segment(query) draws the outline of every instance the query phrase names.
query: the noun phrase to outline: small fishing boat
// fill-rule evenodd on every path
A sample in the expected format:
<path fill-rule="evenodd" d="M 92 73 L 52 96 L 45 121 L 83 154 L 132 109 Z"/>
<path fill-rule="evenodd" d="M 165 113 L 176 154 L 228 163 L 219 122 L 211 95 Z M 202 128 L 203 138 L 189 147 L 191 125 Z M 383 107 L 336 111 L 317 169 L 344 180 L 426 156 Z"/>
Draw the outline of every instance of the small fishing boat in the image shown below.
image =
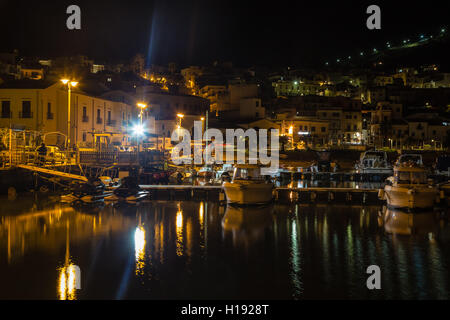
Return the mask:
<path fill-rule="evenodd" d="M 356 167 L 358 173 L 363 173 L 386 174 L 393 174 L 393 167 L 389 164 L 388 159 L 386 152 L 380 151 L 366 151 L 361 157 L 359 162 Z"/>
<path fill-rule="evenodd" d="M 122 184 L 118 188 L 114 190 L 113 194 L 105 198 L 105 201 L 112 201 L 127 202 L 132 203 L 140 201 L 144 199 L 148 196 L 148 191 L 143 190 L 139 185 L 136 177 L 126 177 L 122 179 Z"/>
<path fill-rule="evenodd" d="M 106 197 L 112 194 L 106 191 L 106 187 L 104 183 L 98 178 L 93 178 L 85 182 L 75 181 L 69 186 L 70 193 L 61 196 L 61 202 L 71 203 L 75 201 L 81 201 L 86 203 L 90 203 L 94 202 L 103 201 L 105 197 Z"/>
<path fill-rule="evenodd" d="M 387 184 L 384 189 L 380 189 L 379 194 L 380 199 L 386 200 L 389 208 L 418 209 L 429 209 L 433 208 L 434 204 L 439 201 L 439 191 L 437 187 L 432 184 L 432 180 L 427 180 L 427 170 L 421 165 L 422 161 L 420 155 L 413 157 L 410 155 L 401 155 L 394 168 L 394 176 L 387 178 Z"/>
<path fill-rule="evenodd" d="M 268 203 L 272 201 L 274 184 L 268 178 L 261 175 L 261 166 L 248 164 L 244 164 L 240 165 L 236 165 L 234 168 L 233 178 L 231 182 L 224 182 L 222 186 L 223 186 L 228 203 L 239 205 L 255 205 Z"/>

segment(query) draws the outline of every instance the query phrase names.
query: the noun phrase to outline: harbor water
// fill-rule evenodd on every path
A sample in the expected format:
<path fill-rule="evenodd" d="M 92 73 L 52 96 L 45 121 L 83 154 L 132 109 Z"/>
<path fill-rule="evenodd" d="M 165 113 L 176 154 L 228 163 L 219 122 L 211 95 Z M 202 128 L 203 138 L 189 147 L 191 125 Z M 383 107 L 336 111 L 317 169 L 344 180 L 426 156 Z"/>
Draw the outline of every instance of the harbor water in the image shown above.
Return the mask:
<path fill-rule="evenodd" d="M 450 228 L 447 212 L 421 213 L 423 219 L 414 224 L 416 218 L 407 213 L 394 213 L 394 225 L 386 225 L 381 207 L 317 205 L 311 206 L 298 204 L 248 208 L 226 207 L 213 202 L 175 201 L 144 202 L 137 205 L 123 205 L 71 206 L 60 203 L 58 197 L 41 199 L 21 195 L 15 200 L 1 199 L 0 226 L 0 299 L 450 299 Z M 378 265 L 381 271 L 381 290 L 368 290 L 366 283 L 369 276 L 366 272 L 369 265 Z"/>

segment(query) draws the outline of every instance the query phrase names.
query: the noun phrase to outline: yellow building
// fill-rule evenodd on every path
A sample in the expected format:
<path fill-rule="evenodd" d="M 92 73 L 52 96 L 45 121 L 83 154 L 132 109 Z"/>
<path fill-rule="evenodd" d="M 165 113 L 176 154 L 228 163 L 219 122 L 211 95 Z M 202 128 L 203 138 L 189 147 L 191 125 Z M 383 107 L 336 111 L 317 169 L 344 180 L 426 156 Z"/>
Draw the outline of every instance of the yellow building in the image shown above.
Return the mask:
<path fill-rule="evenodd" d="M 50 84 L 39 81 L 34 81 L 30 85 L 22 82 L 6 84 L 0 88 L 0 127 L 9 127 L 40 131 L 44 134 L 53 133 L 62 133 L 47 135 L 45 143 L 64 145 L 68 131 L 68 92 L 66 87 L 61 83 Z M 73 88 L 71 95 L 70 111 L 70 144 L 89 147 L 94 145 L 95 140 L 102 136 L 110 143 L 124 143 L 126 139 L 127 127 L 130 124 L 135 107 L 119 102 L 112 101 L 90 96 Z"/>

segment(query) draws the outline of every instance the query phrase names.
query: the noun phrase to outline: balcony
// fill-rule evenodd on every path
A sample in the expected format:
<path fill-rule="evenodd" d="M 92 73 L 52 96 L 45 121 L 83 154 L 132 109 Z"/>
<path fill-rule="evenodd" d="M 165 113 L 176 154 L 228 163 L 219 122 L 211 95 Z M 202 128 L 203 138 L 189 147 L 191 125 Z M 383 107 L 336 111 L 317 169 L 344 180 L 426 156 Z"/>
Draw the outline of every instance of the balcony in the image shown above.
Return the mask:
<path fill-rule="evenodd" d="M 82 117 L 82 122 L 86 123 L 89 122 L 89 117 L 84 115 Z"/>
<path fill-rule="evenodd" d="M 103 119 L 99 117 L 97 117 L 96 122 L 96 124 L 102 124 L 103 123 Z"/>
<path fill-rule="evenodd" d="M 0 115 L 1 118 L 8 119 L 8 118 L 11 119 L 12 117 L 12 112 L 1 112 Z"/>
<path fill-rule="evenodd" d="M 106 124 L 108 126 L 115 127 L 116 125 L 116 120 L 113 120 L 109 119 Z"/>
<path fill-rule="evenodd" d="M 47 115 L 47 119 L 49 120 L 53 120 L 54 118 L 54 113 L 50 112 L 48 112 Z"/>
<path fill-rule="evenodd" d="M 24 119 L 29 119 L 33 118 L 33 112 L 26 112 L 20 111 L 19 114 L 19 118 Z"/>

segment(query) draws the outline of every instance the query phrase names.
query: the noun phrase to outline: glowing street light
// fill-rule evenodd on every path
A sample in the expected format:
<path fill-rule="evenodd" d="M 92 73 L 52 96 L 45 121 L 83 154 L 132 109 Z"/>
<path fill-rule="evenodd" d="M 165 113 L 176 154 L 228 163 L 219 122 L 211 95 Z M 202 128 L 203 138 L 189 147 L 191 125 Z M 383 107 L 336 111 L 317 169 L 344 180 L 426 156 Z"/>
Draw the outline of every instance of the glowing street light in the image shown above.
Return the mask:
<path fill-rule="evenodd" d="M 184 114 L 178 113 L 180 114 L 177 114 L 178 119 L 179 117 L 179 121 L 178 128 L 181 128 L 181 122 L 184 117 Z"/>
<path fill-rule="evenodd" d="M 70 118 L 71 110 L 71 89 L 72 87 L 76 87 L 78 84 L 78 82 L 76 81 L 71 80 L 67 79 L 61 79 L 61 81 L 63 84 L 68 86 L 68 122 L 67 141 L 67 148 L 71 147 L 70 146 L 70 136 L 71 122 Z"/>
<path fill-rule="evenodd" d="M 137 103 L 137 107 L 139 107 L 141 109 L 140 114 L 140 121 L 142 127 L 143 117 L 143 113 L 144 109 L 148 108 L 147 107 L 147 104 L 143 103 Z"/>

